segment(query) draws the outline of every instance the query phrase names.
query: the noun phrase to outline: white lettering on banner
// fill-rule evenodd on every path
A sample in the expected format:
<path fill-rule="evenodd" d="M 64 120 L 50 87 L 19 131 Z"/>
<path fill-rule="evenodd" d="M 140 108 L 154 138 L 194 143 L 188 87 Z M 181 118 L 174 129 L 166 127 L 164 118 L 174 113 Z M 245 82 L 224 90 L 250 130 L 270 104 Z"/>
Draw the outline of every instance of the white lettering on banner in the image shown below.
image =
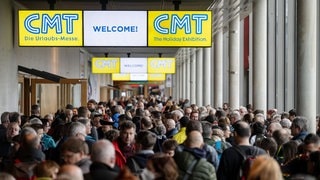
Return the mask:
<path fill-rule="evenodd" d="M 97 68 L 103 68 L 107 67 L 111 69 L 112 68 L 116 68 L 116 66 L 117 60 L 107 60 L 99 59 L 101 60 L 96 60 L 95 64 Z"/>
<path fill-rule="evenodd" d="M 95 32 L 138 32 L 138 26 L 93 26 L 94 33 Z"/>
<path fill-rule="evenodd" d="M 171 68 L 172 64 L 172 60 L 159 60 L 155 61 L 152 61 L 151 65 L 149 65 L 153 68 Z"/>

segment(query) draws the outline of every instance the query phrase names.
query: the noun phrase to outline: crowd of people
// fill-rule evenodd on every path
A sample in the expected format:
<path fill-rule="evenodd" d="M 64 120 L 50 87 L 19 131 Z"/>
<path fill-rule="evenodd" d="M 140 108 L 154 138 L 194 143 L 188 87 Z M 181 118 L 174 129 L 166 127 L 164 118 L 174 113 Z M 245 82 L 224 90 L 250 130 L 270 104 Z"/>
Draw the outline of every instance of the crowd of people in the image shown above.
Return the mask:
<path fill-rule="evenodd" d="M 311 133 L 307 131 L 307 119 L 297 115 L 294 109 L 287 112 L 278 112 L 276 108 L 266 111 L 254 109 L 249 105 L 233 109 L 229 108 L 228 104 L 224 103 L 223 107 L 199 106 L 190 103 L 187 99 L 175 101 L 170 97 L 165 100 L 155 96 L 145 97 L 139 96 L 116 98 L 107 102 L 98 102 L 92 99 L 87 102 L 87 106 L 78 107 L 68 104 L 64 109 L 60 109 L 54 114 L 48 114 L 40 117 L 40 105 L 31 105 L 31 116 L 26 116 L 16 112 L 5 112 L 1 113 L 0 138 L 0 179 L 32 180 L 36 179 L 79 180 L 121 179 L 138 180 L 176 180 L 201 179 L 216 180 L 246 179 L 253 180 L 286 179 L 305 178 L 316 179 L 320 178 L 320 133 Z"/>

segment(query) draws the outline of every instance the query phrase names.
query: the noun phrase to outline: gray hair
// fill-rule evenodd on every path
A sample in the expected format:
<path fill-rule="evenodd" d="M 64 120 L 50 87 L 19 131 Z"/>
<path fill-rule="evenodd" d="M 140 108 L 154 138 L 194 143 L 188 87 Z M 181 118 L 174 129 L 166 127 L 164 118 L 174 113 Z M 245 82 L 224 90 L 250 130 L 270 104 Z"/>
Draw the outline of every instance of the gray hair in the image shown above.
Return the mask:
<path fill-rule="evenodd" d="M 68 133 L 70 137 L 73 136 L 75 136 L 80 133 L 86 134 L 86 129 L 85 125 L 79 122 L 75 122 L 71 123 L 71 124 L 69 128 L 69 133 Z"/>

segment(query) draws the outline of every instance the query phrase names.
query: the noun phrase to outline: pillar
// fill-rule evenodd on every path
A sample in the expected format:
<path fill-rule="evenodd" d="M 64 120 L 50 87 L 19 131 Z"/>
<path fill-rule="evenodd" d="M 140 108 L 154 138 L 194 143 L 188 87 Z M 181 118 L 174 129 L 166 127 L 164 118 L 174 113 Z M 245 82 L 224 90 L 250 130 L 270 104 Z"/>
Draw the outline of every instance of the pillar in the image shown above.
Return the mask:
<path fill-rule="evenodd" d="M 198 48 L 196 52 L 196 105 L 201 106 L 203 105 L 203 96 L 202 89 L 204 88 L 203 85 L 203 54 L 203 50 L 202 48 Z"/>
<path fill-rule="evenodd" d="M 0 32 L 0 55 L 1 53 L 0 60 L 0 84 L 2 84 L 0 91 L 0 99 L 1 103 L 0 108 L 0 112 L 9 111 L 18 111 L 18 93 L 19 95 L 18 89 L 17 62 L 13 56 L 13 45 L 14 47 L 13 41 L 14 37 L 13 24 L 13 20 L 11 2 L 10 0 L 2 0 L 0 8 L 0 21 L 1 25 Z M 18 40 L 15 38 L 16 42 Z"/>
<path fill-rule="evenodd" d="M 305 116 L 308 120 L 308 128 L 309 132 L 316 133 L 316 89 L 316 79 L 317 71 L 316 67 L 317 53 L 317 21 L 317 0 L 297 0 L 297 91 L 297 113 L 302 116 Z"/>
<path fill-rule="evenodd" d="M 204 83 L 203 90 L 203 105 L 210 105 L 211 103 L 211 82 L 212 84 L 211 77 L 211 48 L 203 48 L 203 85 Z"/>
<path fill-rule="evenodd" d="M 190 104 L 195 104 L 196 102 L 196 48 L 192 48 L 190 54 L 191 52 L 190 57 L 191 55 L 190 64 Z"/>
<path fill-rule="evenodd" d="M 252 17 L 253 21 L 253 69 L 252 67 L 253 73 L 253 105 L 254 109 L 260 109 L 266 111 L 267 107 L 267 49 L 267 0 L 253 1 L 253 13 Z"/>
<path fill-rule="evenodd" d="M 239 108 L 240 104 L 240 17 L 239 13 L 235 15 L 234 19 L 230 21 L 229 26 L 229 102 L 230 108 L 234 109 Z M 237 1 L 233 4 L 236 8 L 238 4 L 239 6 L 239 0 L 235 0 Z M 237 9 L 233 9 L 231 10 L 235 10 Z"/>

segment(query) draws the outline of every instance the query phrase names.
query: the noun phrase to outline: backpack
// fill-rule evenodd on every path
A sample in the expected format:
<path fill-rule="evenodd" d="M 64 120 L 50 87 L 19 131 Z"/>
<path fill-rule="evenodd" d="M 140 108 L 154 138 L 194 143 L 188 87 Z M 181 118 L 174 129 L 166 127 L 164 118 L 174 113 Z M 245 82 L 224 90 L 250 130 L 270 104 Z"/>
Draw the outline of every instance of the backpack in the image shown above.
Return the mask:
<path fill-rule="evenodd" d="M 246 155 L 246 153 L 242 151 L 242 149 L 240 147 L 236 146 L 234 146 L 234 148 L 243 158 L 243 162 L 242 160 L 241 166 L 239 170 L 239 179 L 242 180 L 246 180 L 248 177 L 251 166 L 253 162 L 258 154 L 258 150 L 254 145 L 253 147 L 254 149 L 252 155 Z"/>

